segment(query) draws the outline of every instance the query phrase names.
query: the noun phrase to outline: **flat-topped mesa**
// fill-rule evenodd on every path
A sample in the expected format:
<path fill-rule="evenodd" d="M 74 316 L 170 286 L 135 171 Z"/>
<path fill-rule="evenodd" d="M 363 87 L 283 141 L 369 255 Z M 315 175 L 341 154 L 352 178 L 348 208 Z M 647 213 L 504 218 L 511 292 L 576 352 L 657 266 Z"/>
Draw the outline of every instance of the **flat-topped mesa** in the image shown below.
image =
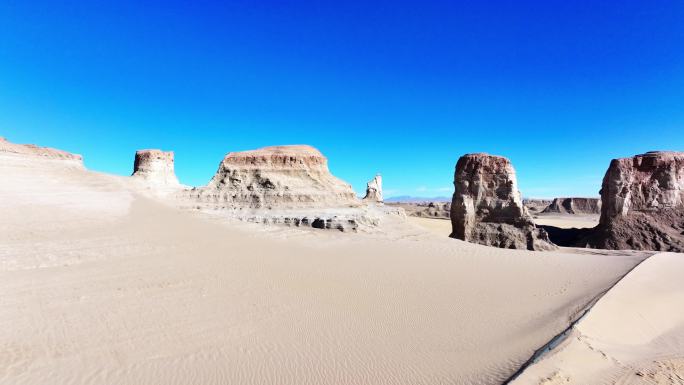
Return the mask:
<path fill-rule="evenodd" d="M 366 193 L 363 199 L 366 202 L 374 202 L 381 203 L 383 202 L 382 183 L 382 178 L 380 174 L 377 174 L 371 181 L 367 182 Z"/>
<path fill-rule="evenodd" d="M 549 241 L 545 231 L 536 227 L 524 206 L 517 185 L 515 170 L 507 158 L 481 153 L 464 155 L 457 161 L 454 179 L 455 190 L 451 206 L 452 237 L 471 242 L 495 247 L 534 250 L 551 250 L 557 247 Z"/>
<path fill-rule="evenodd" d="M 329 171 L 326 158 L 314 147 L 303 145 L 265 147 L 257 150 L 230 153 L 222 160 L 214 177 L 206 186 L 195 190 L 195 198 L 204 203 L 224 208 L 323 208 L 359 206 L 359 201 L 350 185 L 335 177 Z"/>
<path fill-rule="evenodd" d="M 594 198 L 572 197 L 570 198 L 556 198 L 541 212 L 546 213 L 579 214 L 600 214 L 601 210 L 601 202 L 599 198 Z"/>
<path fill-rule="evenodd" d="M 632 157 L 612 160 L 603 180 L 601 194 L 602 205 L 600 222 L 586 242 L 589 246 L 610 249 L 629 249 L 675 251 L 684 252 L 684 152 L 654 151 Z"/>
<path fill-rule="evenodd" d="M 528 198 L 524 198 L 523 203 L 524 207 L 529 211 L 534 212 L 541 212 L 549 206 L 552 202 L 552 200 L 546 199 Z"/>
<path fill-rule="evenodd" d="M 81 155 L 70 153 L 65 151 L 47 147 L 42 147 L 31 144 L 17 144 L 7 141 L 4 137 L 0 137 L 0 153 L 3 153 L 13 155 L 21 155 L 33 157 L 39 159 L 65 161 L 64 163 L 74 166 L 83 167 L 83 159 Z"/>
<path fill-rule="evenodd" d="M 176 187 L 180 185 L 174 170 L 174 153 L 170 151 L 167 152 L 156 149 L 136 150 L 134 165 L 134 170 L 132 177 L 143 180 L 153 185 L 160 186 Z"/>

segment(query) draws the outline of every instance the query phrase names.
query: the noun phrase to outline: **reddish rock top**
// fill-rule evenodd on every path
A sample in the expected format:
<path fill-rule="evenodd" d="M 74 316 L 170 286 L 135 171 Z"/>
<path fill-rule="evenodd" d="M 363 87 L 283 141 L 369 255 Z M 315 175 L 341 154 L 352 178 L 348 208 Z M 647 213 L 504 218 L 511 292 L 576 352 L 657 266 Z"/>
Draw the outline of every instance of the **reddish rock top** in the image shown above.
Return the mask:
<path fill-rule="evenodd" d="M 145 149 L 136 151 L 134 163 L 134 174 L 138 172 L 145 172 L 152 171 L 158 168 L 174 169 L 174 153 L 170 151 L 166 152 L 158 149 Z"/>
<path fill-rule="evenodd" d="M 514 168 L 507 158 L 481 153 L 464 155 L 457 162 L 454 179 L 455 191 L 451 204 L 452 237 L 459 239 L 496 247 L 536 250 L 546 250 L 555 248 L 544 231 L 536 228 L 531 218 L 524 207 L 518 187 Z"/>
<path fill-rule="evenodd" d="M 41 147 L 31 144 L 17 144 L 7 141 L 4 137 L 0 137 L 0 152 L 3 152 L 42 157 L 46 158 L 64 160 L 70 160 L 82 162 L 82 156 L 77 154 L 70 153 L 65 151 L 47 147 Z"/>
<path fill-rule="evenodd" d="M 457 162 L 454 180 L 455 190 L 455 196 L 461 197 L 465 196 L 470 197 L 478 204 L 483 203 L 481 210 L 475 207 L 480 215 L 484 215 L 484 219 L 491 218 L 497 222 L 511 223 L 524 216 L 524 208 L 521 196 L 518 190 L 516 174 L 511 162 L 505 157 L 483 153 L 476 153 L 463 155 Z"/>
<path fill-rule="evenodd" d="M 630 249 L 684 252 L 684 152 L 669 152 L 657 151 L 626 158 L 612 160 L 603 180 L 601 192 L 602 207 L 600 223 L 581 244 L 593 247 L 611 249 Z"/>
<path fill-rule="evenodd" d="M 206 186 L 195 191 L 196 199 L 219 208 L 284 208 L 333 207 L 356 206 L 359 202 L 351 186 L 332 175 L 327 167 L 327 159 L 314 147 L 303 145 L 265 147 L 257 150 L 229 153 L 222 161 L 214 177 Z"/>
<path fill-rule="evenodd" d="M 274 146 L 266 147 L 254 150 L 228 153 L 222 162 L 228 165 L 238 165 L 244 167 L 265 167 L 304 168 L 310 168 L 314 167 L 327 169 L 327 160 L 316 148 L 306 145 L 286 145 L 284 146 Z"/>
<path fill-rule="evenodd" d="M 279 145 L 277 146 L 268 146 L 253 150 L 234 152 L 229 153 L 229 154 L 245 156 L 263 156 L 280 155 L 289 156 L 293 155 L 306 156 L 312 156 L 323 157 L 322 153 L 315 148 L 309 145 Z"/>
<path fill-rule="evenodd" d="M 167 152 L 155 149 L 136 150 L 134 165 L 134 171 L 132 176 L 139 179 L 143 179 L 156 185 L 175 186 L 180 185 L 175 175 L 174 166 L 174 152 Z"/>
<path fill-rule="evenodd" d="M 684 208 L 684 152 L 674 152 L 654 151 L 632 157 L 612 160 L 603 180 L 601 195 L 603 203 L 601 221 L 602 223 L 618 216 L 624 216 L 633 211 L 643 211 L 656 212 L 663 209 L 672 208 Z"/>

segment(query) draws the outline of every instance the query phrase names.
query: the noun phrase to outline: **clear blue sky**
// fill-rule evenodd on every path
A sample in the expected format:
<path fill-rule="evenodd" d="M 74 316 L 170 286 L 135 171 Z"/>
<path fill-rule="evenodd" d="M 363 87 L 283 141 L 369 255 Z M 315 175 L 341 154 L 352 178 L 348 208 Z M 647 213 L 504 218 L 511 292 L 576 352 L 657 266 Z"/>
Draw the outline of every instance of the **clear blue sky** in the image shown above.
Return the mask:
<path fill-rule="evenodd" d="M 54 2 L 7 0 L 0 2 L 0 134 L 15 142 L 43 144 L 83 154 L 88 168 L 119 174 L 130 174 L 135 149 L 156 148 L 176 151 L 176 172 L 183 183 L 200 186 L 209 180 L 226 152 L 279 144 L 312 144 L 328 156 L 331 170 L 361 193 L 367 180 L 380 171 L 384 176 L 386 195 L 434 196 L 451 194 L 454 163 L 462 153 L 484 151 L 509 157 L 516 168 L 524 196 L 596 195 L 610 159 L 657 149 L 684 150 L 684 1 L 657 1 L 338 1 L 334 2 L 206 1 L 185 2 L 123 1 Z"/>

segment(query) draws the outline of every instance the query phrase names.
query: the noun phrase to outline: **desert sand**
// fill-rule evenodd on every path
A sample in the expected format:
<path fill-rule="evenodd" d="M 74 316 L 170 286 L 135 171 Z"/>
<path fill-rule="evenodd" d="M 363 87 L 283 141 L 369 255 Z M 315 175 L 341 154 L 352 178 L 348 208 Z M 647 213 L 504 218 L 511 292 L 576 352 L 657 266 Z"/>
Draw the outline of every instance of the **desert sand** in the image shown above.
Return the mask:
<path fill-rule="evenodd" d="M 449 236 L 452 230 L 451 223 L 448 219 L 436 218 L 432 218 L 418 217 L 408 216 L 407 219 L 408 222 L 439 235 L 445 236 Z"/>
<path fill-rule="evenodd" d="M 513 384 L 618 384 L 622 385 L 641 384 L 684 384 L 684 312 L 681 307 L 684 302 L 684 290 L 680 276 L 684 270 L 684 259 L 679 253 L 659 253 L 640 264 L 596 303 L 590 311 L 567 333 L 567 337 L 553 350 L 527 369 Z"/>
<path fill-rule="evenodd" d="M 599 222 L 599 215 L 591 214 L 534 214 L 533 219 L 534 223 L 539 226 L 551 226 L 563 229 L 584 228 L 586 229 L 595 227 Z M 413 216 L 407 216 L 407 221 L 413 224 L 432 232 L 436 234 L 447 236 L 451 233 L 452 229 L 451 222 L 446 218 L 417 217 Z"/>
<path fill-rule="evenodd" d="M 571 249 L 542 252 L 499 249 L 448 238 L 402 220 L 399 216 L 386 216 L 375 231 L 351 233 L 247 224 L 180 209 L 126 179 L 86 170 L 78 161 L 13 153 L 0 153 L 0 300 L 0 384 L 500 384 L 516 372 L 541 347 L 566 328 L 651 252 L 577 252 Z M 640 292 L 637 306 L 653 304 L 656 317 L 674 310 L 647 299 L 651 294 L 664 296 L 664 303 L 681 303 L 681 287 L 668 278 L 669 285 Z M 645 344 L 668 326 L 681 328 L 681 318 L 661 320 L 655 335 L 629 334 L 629 328 L 609 331 L 607 344 Z M 604 315 L 585 333 L 602 336 L 612 314 Z M 662 333 L 662 345 L 673 349 L 683 346 Z"/>
<path fill-rule="evenodd" d="M 596 214 L 570 214 L 540 213 L 533 216 L 534 223 L 538 225 L 551 226 L 562 228 L 592 228 L 598 225 L 600 215 Z"/>

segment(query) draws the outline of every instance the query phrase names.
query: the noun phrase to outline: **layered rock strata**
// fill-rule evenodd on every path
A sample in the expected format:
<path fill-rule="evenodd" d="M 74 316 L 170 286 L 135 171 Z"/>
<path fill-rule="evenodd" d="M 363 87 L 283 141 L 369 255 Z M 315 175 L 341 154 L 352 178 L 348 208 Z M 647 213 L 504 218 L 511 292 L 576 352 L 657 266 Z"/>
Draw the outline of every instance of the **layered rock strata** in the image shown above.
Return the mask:
<path fill-rule="evenodd" d="M 241 209 L 247 208 L 256 209 L 281 209 L 343 207 L 358 206 L 359 202 L 350 185 L 335 177 L 329 171 L 326 158 L 313 147 L 301 145 L 267 147 L 256 150 L 230 153 L 222 160 L 216 173 L 210 182 L 204 187 L 193 189 L 191 194 L 198 202 L 218 208 Z"/>
<path fill-rule="evenodd" d="M 371 181 L 367 182 L 366 193 L 363 200 L 367 202 L 374 202 L 381 203 L 383 202 L 382 183 L 382 177 L 378 173 Z"/>
<path fill-rule="evenodd" d="M 134 170 L 132 177 L 142 180 L 152 185 L 162 187 L 178 187 L 180 184 L 175 174 L 174 167 L 174 153 L 170 151 L 167 152 L 156 149 L 148 149 L 136 151 L 134 165 Z"/>
<path fill-rule="evenodd" d="M 577 214 L 600 214 L 601 210 L 601 202 L 599 198 L 581 198 L 573 197 L 571 198 L 556 198 L 541 212 L 546 213 Z"/>
<path fill-rule="evenodd" d="M 553 200 L 528 198 L 529 199 L 523 199 L 523 205 L 528 211 L 533 212 L 541 212 L 549 206 Z"/>
<path fill-rule="evenodd" d="M 557 248 L 549 240 L 545 231 L 536 227 L 523 205 L 521 196 L 518 190 L 515 171 L 509 160 L 500 156 L 479 153 L 463 155 L 457 162 L 454 179 L 455 191 L 452 201 L 451 210 L 452 232 L 451 237 L 467 241 L 495 247 L 534 250 L 548 250 Z"/>
<path fill-rule="evenodd" d="M 248 211 L 234 211 L 230 217 L 241 221 L 271 225 L 282 225 L 292 227 L 300 227 L 317 229 L 334 230 L 345 232 L 352 231 L 354 232 L 362 228 L 376 227 L 379 223 L 379 218 L 356 209 L 347 209 L 352 211 L 343 210 L 334 214 L 323 212 L 316 212 L 296 211 L 290 212 L 286 211 L 282 212 Z"/>
<path fill-rule="evenodd" d="M 684 152 L 665 152 L 657 151 L 626 158 L 612 160 L 604 177 L 600 193 L 602 204 L 600 222 L 590 236 L 580 242 L 579 246 L 586 246 L 609 249 L 629 249 L 671 251 L 684 252 Z"/>

